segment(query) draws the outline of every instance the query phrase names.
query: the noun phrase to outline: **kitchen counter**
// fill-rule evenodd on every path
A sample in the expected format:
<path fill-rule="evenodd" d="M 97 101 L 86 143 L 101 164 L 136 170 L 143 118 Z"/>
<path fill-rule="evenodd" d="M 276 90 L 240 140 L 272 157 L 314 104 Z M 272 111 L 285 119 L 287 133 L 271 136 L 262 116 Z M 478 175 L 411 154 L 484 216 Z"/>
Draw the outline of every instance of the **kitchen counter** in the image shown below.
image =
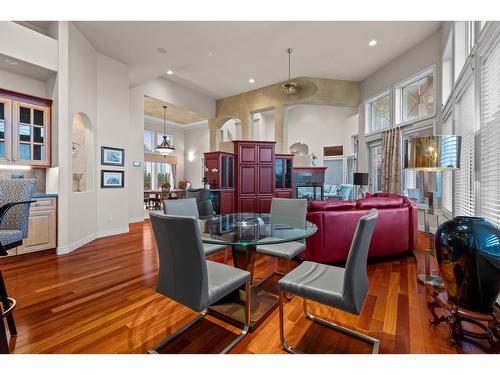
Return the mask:
<path fill-rule="evenodd" d="M 58 198 L 58 194 L 54 193 L 36 193 L 32 195 L 32 198 Z"/>

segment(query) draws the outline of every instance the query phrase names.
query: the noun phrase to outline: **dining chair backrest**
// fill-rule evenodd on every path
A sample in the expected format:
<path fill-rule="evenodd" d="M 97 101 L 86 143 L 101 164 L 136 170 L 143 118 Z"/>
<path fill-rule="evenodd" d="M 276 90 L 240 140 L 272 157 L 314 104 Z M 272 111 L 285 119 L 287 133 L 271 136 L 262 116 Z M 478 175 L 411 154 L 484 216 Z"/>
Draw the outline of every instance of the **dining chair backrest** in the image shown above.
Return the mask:
<path fill-rule="evenodd" d="M 196 311 L 201 311 L 208 306 L 208 281 L 207 266 L 197 218 L 193 216 L 174 216 L 155 212 L 151 212 L 150 217 L 156 241 L 159 258 L 159 273 L 156 291 Z"/>
<path fill-rule="evenodd" d="M 307 199 L 278 198 L 273 198 L 271 203 L 270 220 L 272 224 L 282 224 L 290 226 L 290 227 L 303 229 L 305 228 L 307 207 Z"/>
<path fill-rule="evenodd" d="M 0 206 L 10 203 L 25 201 L 31 201 L 32 195 L 36 188 L 37 183 L 36 179 L 23 179 L 0 179 Z M 12 207 L 5 215 L 1 223 L 0 229 L 5 230 L 21 230 L 23 238 L 27 238 L 29 226 L 29 218 L 30 204 L 23 204 Z"/>
<path fill-rule="evenodd" d="M 184 199 L 171 199 L 163 201 L 163 207 L 164 213 L 168 215 L 185 216 L 193 216 L 197 218 L 199 217 L 199 213 L 197 204 L 195 198 L 186 198 Z"/>
<path fill-rule="evenodd" d="M 368 213 L 360 218 L 356 228 L 349 252 L 344 273 L 343 292 L 344 297 L 348 303 L 353 308 L 352 313 L 359 314 L 366 296 L 369 286 L 369 282 L 367 272 L 367 264 L 368 252 L 378 215 L 377 209 L 373 209 Z"/>

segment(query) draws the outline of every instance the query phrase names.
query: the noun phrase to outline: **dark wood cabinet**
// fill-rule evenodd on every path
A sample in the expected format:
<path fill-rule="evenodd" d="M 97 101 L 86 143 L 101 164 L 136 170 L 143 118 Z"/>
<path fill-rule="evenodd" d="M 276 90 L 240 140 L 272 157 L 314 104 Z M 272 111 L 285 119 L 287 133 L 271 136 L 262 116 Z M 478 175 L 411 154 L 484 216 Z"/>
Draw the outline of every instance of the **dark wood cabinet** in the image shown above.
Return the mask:
<path fill-rule="evenodd" d="M 293 198 L 293 154 L 275 154 L 275 196 L 281 198 Z"/>
<path fill-rule="evenodd" d="M 234 188 L 234 181 L 235 155 L 231 153 L 217 151 L 215 152 L 208 152 L 204 154 L 205 158 L 204 163 L 205 168 L 204 177 L 206 177 L 211 188 L 218 189 Z"/>
<path fill-rule="evenodd" d="M 234 149 L 236 156 L 236 166 L 235 197 L 236 211 L 241 212 L 269 212 L 272 199 L 275 194 L 275 153 L 274 155 L 275 142 L 269 141 L 234 141 Z"/>
<path fill-rule="evenodd" d="M 216 189 L 210 191 L 210 198 L 212 202 L 213 207 L 216 214 L 229 214 L 234 212 L 234 189 Z"/>

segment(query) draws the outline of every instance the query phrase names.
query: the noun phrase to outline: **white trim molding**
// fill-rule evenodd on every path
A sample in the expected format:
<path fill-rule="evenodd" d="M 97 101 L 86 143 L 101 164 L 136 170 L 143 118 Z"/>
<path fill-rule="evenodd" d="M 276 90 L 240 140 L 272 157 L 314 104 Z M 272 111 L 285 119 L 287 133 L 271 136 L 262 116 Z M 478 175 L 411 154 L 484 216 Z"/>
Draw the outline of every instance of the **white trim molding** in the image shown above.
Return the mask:
<path fill-rule="evenodd" d="M 204 120 L 184 125 L 174 122 L 167 120 L 166 121 L 167 126 L 177 129 L 183 130 L 187 130 L 197 128 L 208 127 L 208 120 Z M 163 120 L 158 118 L 146 115 L 144 115 L 144 121 L 152 124 L 157 125 L 163 126 Z"/>

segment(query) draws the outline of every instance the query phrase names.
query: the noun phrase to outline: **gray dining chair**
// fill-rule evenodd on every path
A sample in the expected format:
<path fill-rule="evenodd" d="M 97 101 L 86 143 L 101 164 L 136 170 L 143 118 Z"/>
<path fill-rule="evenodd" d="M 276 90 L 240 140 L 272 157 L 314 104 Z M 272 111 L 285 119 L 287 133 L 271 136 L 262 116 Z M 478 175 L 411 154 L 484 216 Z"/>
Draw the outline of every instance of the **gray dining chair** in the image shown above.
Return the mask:
<path fill-rule="evenodd" d="M 273 198 L 271 203 L 270 220 L 270 224 L 282 224 L 294 228 L 299 228 L 304 229 L 306 222 L 307 200 L 303 199 Z M 277 244 L 258 245 L 256 251 L 258 253 L 286 260 L 287 264 L 287 274 L 291 269 L 291 260 L 297 256 L 306 249 L 305 240 L 300 240 Z M 271 275 L 277 273 L 283 275 L 285 274 L 274 271 Z"/>
<path fill-rule="evenodd" d="M 297 296 L 303 297 L 303 307 L 306 318 L 338 331 L 369 343 L 373 345 L 372 354 L 378 354 L 380 341 L 374 338 L 315 316 L 307 311 L 307 299 L 356 315 L 360 314 L 369 286 L 369 282 L 367 274 L 367 263 L 368 251 L 378 215 L 377 210 L 372 209 L 369 213 L 360 218 L 352 241 L 345 268 L 338 267 L 306 261 L 278 281 L 279 295 L 279 327 L 281 343 L 284 350 L 291 353 L 302 353 L 287 343 L 284 332 L 284 303 L 285 293 L 291 293 Z"/>
<path fill-rule="evenodd" d="M 0 256 L 6 256 L 8 250 L 16 247 L 22 245 L 22 240 L 28 237 L 30 204 L 37 182 L 35 179 L 0 179 Z M 9 353 L 9 350 L 4 322 L 6 319 L 11 336 L 17 336 L 17 331 L 13 315 L 13 312 L 16 306 L 16 300 L 8 296 L 1 269 L 0 272 L 0 302 L 2 305 L 2 310 L 0 310 L 0 353 Z"/>
<path fill-rule="evenodd" d="M 186 198 L 192 198 L 196 199 L 196 203 L 197 203 L 200 216 L 208 216 L 213 214 L 213 208 L 212 203 L 210 199 L 210 190 L 204 188 L 200 188 L 194 189 L 190 188 L 186 190 Z"/>
<path fill-rule="evenodd" d="M 198 206 L 196 200 L 193 198 L 187 198 L 183 199 L 179 199 L 163 200 L 163 209 L 164 213 L 169 215 L 184 216 L 193 216 L 199 218 Z M 206 256 L 208 256 L 224 251 L 224 264 L 227 264 L 228 247 L 224 245 L 210 244 L 203 244 L 204 251 Z"/>
<path fill-rule="evenodd" d="M 223 349 L 221 353 L 226 353 L 238 343 L 248 332 L 250 321 L 250 272 L 207 260 L 206 260 L 201 240 L 201 235 L 196 216 L 174 216 L 151 212 L 150 217 L 156 241 L 159 257 L 159 272 L 156 292 L 161 294 L 183 305 L 201 313 L 193 320 L 176 331 L 148 352 L 156 353 L 169 342 L 200 320 L 206 315 L 208 307 L 227 295 L 245 285 L 245 320 L 243 329 L 237 337 Z"/>

